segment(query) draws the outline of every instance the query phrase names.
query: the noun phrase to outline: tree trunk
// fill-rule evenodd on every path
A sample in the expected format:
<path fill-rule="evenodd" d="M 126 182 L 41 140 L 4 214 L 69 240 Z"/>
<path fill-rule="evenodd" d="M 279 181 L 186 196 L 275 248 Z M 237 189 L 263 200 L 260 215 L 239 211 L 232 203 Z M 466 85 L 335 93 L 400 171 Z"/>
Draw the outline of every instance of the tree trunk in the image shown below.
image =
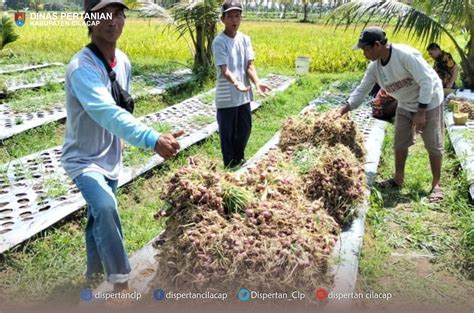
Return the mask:
<path fill-rule="evenodd" d="M 467 50 L 467 60 L 462 61 L 461 64 L 463 71 L 463 83 L 464 87 L 469 89 L 474 90 L 474 22 L 471 18 L 470 25 L 467 26 L 470 31 L 470 36 L 468 45 Z"/>
<path fill-rule="evenodd" d="M 304 4 L 304 15 L 303 22 L 308 22 L 308 3 Z"/>
<path fill-rule="evenodd" d="M 461 66 L 463 71 L 462 76 L 462 80 L 464 87 L 470 89 L 474 91 L 474 50 L 471 50 L 467 56 L 467 60 L 461 62 Z"/>
<path fill-rule="evenodd" d="M 212 47 L 212 43 L 216 35 L 217 29 L 217 23 L 213 20 L 214 21 L 209 21 L 209 23 L 207 29 L 208 32 L 206 36 L 207 36 L 206 49 L 206 57 L 208 64 L 210 74 L 211 73 L 213 69 L 214 64 L 213 60 Z"/>
<path fill-rule="evenodd" d="M 196 24 L 196 43 L 194 61 L 193 72 L 197 74 L 201 78 L 205 80 L 210 77 L 213 73 L 213 68 L 212 42 L 215 36 L 217 27 L 215 21 L 208 21 L 202 24 Z"/>
<path fill-rule="evenodd" d="M 200 70 L 201 68 L 205 66 L 205 64 L 203 58 L 204 56 L 202 52 L 204 47 L 203 48 L 204 43 L 203 41 L 204 33 L 203 35 L 204 29 L 201 25 L 196 25 L 196 45 L 195 50 L 194 67 L 194 71 L 196 72 Z"/>

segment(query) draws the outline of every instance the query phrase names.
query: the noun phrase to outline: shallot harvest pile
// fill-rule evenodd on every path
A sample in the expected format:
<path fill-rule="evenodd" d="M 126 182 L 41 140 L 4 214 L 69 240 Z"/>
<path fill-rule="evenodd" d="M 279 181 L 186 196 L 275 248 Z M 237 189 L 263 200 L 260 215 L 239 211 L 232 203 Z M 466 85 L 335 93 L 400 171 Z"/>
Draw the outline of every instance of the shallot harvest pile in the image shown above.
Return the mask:
<path fill-rule="evenodd" d="M 154 245 L 157 251 L 156 259 L 160 270 L 157 277 L 162 287 L 166 284 L 183 289 L 200 289 L 229 290 L 241 287 L 284 291 L 311 286 L 330 287 L 333 278 L 327 273 L 331 263 L 331 255 L 342 226 L 350 224 L 357 214 L 355 208 L 364 195 L 364 173 L 360 160 L 363 156 L 361 137 L 350 118 L 335 119 L 333 113 L 319 114 L 311 113 L 288 120 L 282 130 L 280 147 L 272 150 L 253 166 L 243 172 L 231 173 L 220 170 L 214 161 L 190 157 L 187 164 L 169 177 L 161 197 L 168 205 L 156 214 L 156 218 L 167 217 L 167 228 Z"/>

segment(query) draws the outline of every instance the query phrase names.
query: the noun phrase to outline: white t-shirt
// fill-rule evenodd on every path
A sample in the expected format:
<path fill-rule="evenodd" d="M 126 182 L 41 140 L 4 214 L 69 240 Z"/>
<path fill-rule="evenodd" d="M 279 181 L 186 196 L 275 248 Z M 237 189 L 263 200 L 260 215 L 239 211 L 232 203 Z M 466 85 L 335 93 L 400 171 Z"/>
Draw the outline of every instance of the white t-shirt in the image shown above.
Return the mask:
<path fill-rule="evenodd" d="M 441 104 L 443 97 L 443 90 L 442 83 L 439 77 L 432 67 L 428 64 L 419 51 L 406 45 L 396 44 L 391 44 L 391 55 L 387 64 L 383 65 L 381 60 L 374 61 L 369 64 L 364 77 L 361 83 L 351 95 L 348 101 L 352 109 L 357 108 L 372 89 L 376 83 L 398 101 L 398 106 L 411 112 L 417 112 L 419 103 L 428 105 L 426 109 L 429 110 L 436 108 Z"/>
<path fill-rule="evenodd" d="M 250 82 L 246 72 L 250 61 L 254 60 L 255 56 L 250 39 L 247 35 L 237 32 L 237 34 L 233 39 L 222 32 L 213 41 L 212 46 L 215 62 L 217 75 L 216 90 L 216 98 L 215 102 L 217 108 L 226 108 L 239 106 L 250 102 L 253 98 L 251 89 L 247 92 L 242 92 L 229 82 L 225 78 L 221 72 L 220 65 L 226 65 L 237 80 L 243 83 L 247 86 L 250 86 Z"/>

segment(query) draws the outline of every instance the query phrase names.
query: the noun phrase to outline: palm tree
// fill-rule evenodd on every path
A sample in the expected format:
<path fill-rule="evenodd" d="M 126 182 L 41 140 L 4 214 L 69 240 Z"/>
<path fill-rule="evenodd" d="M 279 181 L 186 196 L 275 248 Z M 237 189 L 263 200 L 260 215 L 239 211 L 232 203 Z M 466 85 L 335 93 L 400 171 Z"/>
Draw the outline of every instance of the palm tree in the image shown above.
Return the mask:
<path fill-rule="evenodd" d="M 312 3 L 311 0 L 302 0 L 303 10 L 304 15 L 303 18 L 302 22 L 308 22 L 309 5 Z"/>
<path fill-rule="evenodd" d="M 283 5 L 283 11 L 281 15 L 281 18 L 284 19 L 286 18 L 286 14 L 288 7 L 294 2 L 291 0 L 279 0 L 278 2 L 282 7 Z"/>
<path fill-rule="evenodd" d="M 141 3 L 137 0 L 125 0 L 125 2 L 128 8 L 132 10 L 137 9 L 139 9 L 141 5 Z"/>
<path fill-rule="evenodd" d="M 443 33 L 452 41 L 461 59 L 461 66 L 463 71 L 462 76 L 463 83 L 466 88 L 474 89 L 474 3 L 470 0 L 433 0 L 429 1 L 417 0 L 413 0 L 411 5 L 403 3 L 399 1 L 382 1 L 367 0 L 352 2 L 342 5 L 331 14 L 328 22 L 334 22 L 338 25 L 346 24 L 346 29 L 352 24 L 365 23 L 366 26 L 370 21 L 372 17 L 379 17 L 384 25 L 394 20 L 396 21 L 394 32 L 397 33 L 403 29 L 407 29 L 410 36 L 416 36 L 421 39 L 424 43 L 438 41 Z M 463 46 L 457 38 L 462 33 L 467 34 L 467 43 Z"/>
<path fill-rule="evenodd" d="M 4 50 L 3 49 L 6 45 L 15 41 L 18 39 L 19 35 L 15 33 L 15 27 L 11 17 L 6 14 L 4 14 L 1 19 L 0 30 L 0 50 Z"/>
<path fill-rule="evenodd" d="M 219 4 L 218 0 L 196 0 L 189 2 L 176 3 L 169 11 L 153 3 L 148 3 L 140 10 L 142 16 L 151 17 L 160 17 L 165 19 L 169 27 L 177 32 L 180 38 L 190 38 L 192 43 L 193 48 L 194 62 L 193 71 L 201 77 L 207 78 L 214 73 L 212 50 L 212 42 L 216 35 L 217 31 L 217 25 L 219 18 Z"/>

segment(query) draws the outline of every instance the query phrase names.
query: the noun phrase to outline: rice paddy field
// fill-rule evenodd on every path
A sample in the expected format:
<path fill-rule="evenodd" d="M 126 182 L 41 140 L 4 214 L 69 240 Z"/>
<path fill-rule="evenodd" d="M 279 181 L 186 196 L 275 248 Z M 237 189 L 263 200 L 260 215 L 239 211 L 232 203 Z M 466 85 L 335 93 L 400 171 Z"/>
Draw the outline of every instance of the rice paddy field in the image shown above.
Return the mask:
<path fill-rule="evenodd" d="M 292 69 L 297 56 L 304 55 L 312 58 L 311 71 L 333 73 L 333 72 L 360 71 L 365 68 L 366 62 L 360 51 L 352 51 L 352 47 L 358 39 L 361 27 L 350 27 L 346 32 L 343 26 L 336 29 L 332 26 L 313 24 L 265 22 L 247 22 L 243 20 L 240 30 L 250 36 L 257 56 L 256 63 L 259 67 L 269 68 Z M 138 66 L 149 67 L 158 65 L 179 66 L 175 63 L 187 64 L 192 58 L 185 38 L 177 40 L 177 34 L 170 33 L 161 21 L 154 19 L 144 19 L 131 17 L 126 20 L 125 28 L 118 45 L 129 57 L 132 62 Z M 17 30 L 21 38 L 10 46 L 14 53 L 31 60 L 45 59 L 59 61 L 67 63 L 74 53 L 86 45 L 89 41 L 85 27 L 47 27 L 31 26 L 27 24 Z M 425 44 L 420 43 L 416 38 L 408 39 L 402 33 L 394 37 L 388 29 L 388 38 L 394 42 L 402 42 L 415 46 L 428 57 L 425 51 Z M 443 40 L 441 44 L 445 50 L 454 52 L 453 47 L 447 40 Z M 7 63 L 13 61 L 4 58 L 3 62 Z"/>
<path fill-rule="evenodd" d="M 370 198 L 364 239 L 355 292 L 391 293 L 393 305 L 430 305 L 450 309 L 474 310 L 474 211 L 467 194 L 467 180 L 447 138 L 446 157 L 442 173 L 447 197 L 440 205 L 433 207 L 425 202 L 430 180 L 428 158 L 420 142 L 412 149 L 407 166 L 407 182 L 403 189 L 389 192 L 373 189 Z M 287 89 L 263 100 L 263 105 L 253 115 L 253 128 L 245 156 L 249 159 L 278 131 L 300 112 L 312 100 L 330 90 L 346 96 L 362 76 L 367 63 L 361 52 L 352 50 L 362 26 L 345 29 L 327 25 L 291 22 L 244 21 L 240 30 L 251 37 L 256 56 L 255 64 L 261 77 L 272 73 L 294 76 L 296 81 Z M 79 294 L 83 288 L 92 286 L 83 277 L 86 262 L 84 232 L 87 220 L 85 210 L 80 210 L 31 238 L 0 255 L 0 313 L 7 305 L 32 307 L 50 301 L 72 306 L 80 302 Z M 166 229 L 168 239 L 182 234 L 166 228 L 165 214 L 156 216 L 167 204 L 178 201 L 172 185 L 186 178 L 197 184 L 203 184 L 202 177 L 191 176 L 193 169 L 210 176 L 219 174 L 219 180 L 234 184 L 232 191 L 241 196 L 263 197 L 258 184 L 267 166 L 276 167 L 277 161 L 261 166 L 246 188 L 258 186 L 250 192 L 229 177 L 229 172 L 222 168 L 219 136 L 214 134 L 119 189 L 118 201 L 124 232 L 125 246 L 130 256 Z M 129 17 L 117 46 L 131 59 L 134 75 L 148 75 L 191 67 L 192 57 L 186 38 L 180 38 L 159 20 Z M 13 64 L 32 64 L 48 62 L 68 63 L 72 56 L 90 41 L 85 27 L 45 27 L 27 25 L 15 29 L 21 37 L 0 53 L 0 68 L 11 68 Z M 65 126 L 62 120 L 30 129 L 0 142 L 0 165 L 7 165 L 14 160 L 62 144 Z M 137 100 L 135 116 L 142 116 L 159 111 L 196 95 L 205 105 L 213 102 L 213 93 L 204 93 L 214 87 L 214 81 L 199 82 L 192 80 L 158 95 L 141 97 Z M 63 84 L 51 81 L 39 89 L 15 91 L 2 100 L 23 113 L 45 107 L 45 103 L 59 103 L 63 94 Z M 247 241 L 225 256 L 247 256 L 245 249 L 253 246 L 251 230 L 257 219 L 274 219 L 269 231 L 276 231 L 286 221 L 270 212 L 238 208 L 239 212 L 254 219 L 247 224 L 238 216 L 234 221 L 245 234 L 232 237 L 237 242 L 243 235 Z M 196 256 L 199 265 L 213 271 L 224 270 L 226 265 L 213 266 L 200 249 L 182 258 L 178 248 L 167 242 L 166 249 L 170 254 L 159 257 L 160 263 L 172 260 L 187 263 L 186 280 L 192 280 L 198 269 L 192 262 Z M 393 170 L 393 126 L 388 125 L 378 172 L 380 178 L 389 178 Z M 268 255 L 260 248 L 261 264 L 275 261 L 267 274 L 276 279 L 279 272 L 292 276 L 292 268 L 280 268 L 275 255 L 294 253 L 294 247 L 281 242 L 284 251 Z M 5 87 L 9 81 L 34 81 L 37 74 L 42 77 L 60 75 L 64 67 L 59 66 L 26 74 L 3 75 L 0 80 Z M 389 41 L 415 46 L 431 63 L 423 43 L 402 33 L 394 35 L 390 26 L 387 30 Z M 124 156 L 125 165 L 143 164 L 152 154 L 129 147 Z M 69 190 L 58 181 L 49 181 L 45 192 L 50 199 L 64 196 Z M 299 77 L 295 73 L 295 59 L 299 56 L 311 57 L 310 73 Z M 334 230 L 330 237 L 331 245 L 320 241 L 311 252 L 302 255 L 320 255 L 316 247 L 327 253 L 332 249 L 339 230 Z M 382 310 L 388 303 L 366 300 L 356 302 L 356 308 Z M 344 212 L 333 216 L 321 215 L 332 230 L 343 224 Z M 299 206 L 319 209 L 321 205 L 310 204 L 301 191 L 291 191 L 298 195 Z M 191 121 L 199 127 L 213 122 L 212 117 L 195 115 Z M 230 233 L 233 226 L 217 214 L 209 213 L 209 221 L 220 221 Z M 170 223 L 193 223 L 192 216 L 184 215 L 172 218 Z M 337 149 L 314 153 L 348 155 L 347 148 L 338 145 Z M 306 175 L 318 177 L 336 176 L 329 164 L 328 170 L 322 174 L 315 170 Z M 218 251 L 215 245 L 226 241 L 219 237 L 207 242 L 206 250 Z M 304 226 L 299 211 L 290 216 L 294 221 L 292 229 Z M 445 37 L 439 44 L 456 57 L 453 45 Z M 311 195 L 327 194 L 314 178 Z M 156 123 L 155 129 L 166 132 L 175 127 L 170 123 Z M 214 183 L 202 196 L 215 197 L 219 189 Z M 298 269 L 307 262 L 295 257 L 288 263 Z M 174 276 L 181 269 L 170 266 L 162 274 Z M 292 210 L 284 200 L 284 196 L 268 204 L 277 202 L 288 211 Z M 361 193 L 362 187 L 359 183 L 352 194 L 356 199 Z M 301 282 L 287 278 L 288 286 L 300 286 Z M 194 242 L 203 238 L 198 229 L 192 236 Z M 200 166 L 189 164 L 190 159 L 203 160 Z M 189 250 L 189 241 L 181 241 L 179 247 Z M 329 118 L 322 133 L 334 126 Z M 250 268 L 244 261 L 233 269 Z M 282 176 L 293 169 L 286 163 Z M 296 153 L 290 159 L 307 160 Z M 271 245 L 267 232 L 260 235 Z M 314 282 L 315 276 L 308 277 L 303 283 Z M 235 280 L 235 272 L 223 278 Z M 214 229 L 210 226 L 208 235 L 213 238 Z M 191 200 L 187 208 L 196 208 Z M 352 154 L 351 162 L 359 162 Z M 340 188 L 343 195 L 349 188 Z M 294 136 L 301 136 L 298 128 Z M 258 269 L 258 261 L 251 269 Z M 305 122 L 298 125 L 304 130 Z M 350 165 L 344 171 L 351 172 Z M 315 234 L 312 239 L 319 240 Z"/>

